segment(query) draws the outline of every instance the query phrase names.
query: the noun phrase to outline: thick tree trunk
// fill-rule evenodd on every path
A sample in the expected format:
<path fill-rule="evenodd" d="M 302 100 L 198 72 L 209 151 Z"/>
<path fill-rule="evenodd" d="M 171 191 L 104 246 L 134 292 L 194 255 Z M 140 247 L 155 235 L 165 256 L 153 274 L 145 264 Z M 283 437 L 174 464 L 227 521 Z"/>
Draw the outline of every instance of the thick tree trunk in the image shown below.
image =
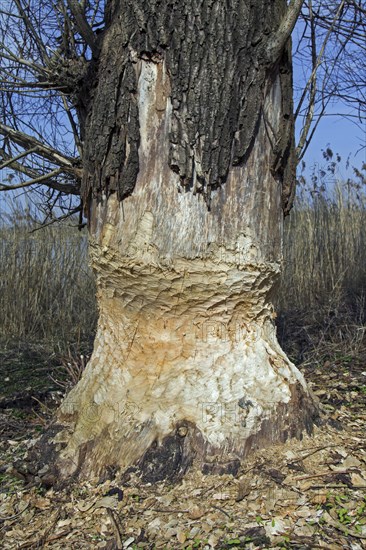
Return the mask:
<path fill-rule="evenodd" d="M 234 471 L 251 448 L 301 434 L 305 428 L 310 430 L 316 409 L 300 372 L 291 364 L 277 343 L 270 295 L 280 271 L 283 209 L 289 192 L 285 187 L 291 171 L 292 124 L 289 61 L 286 52 L 279 63 L 267 64 L 258 45 L 278 24 L 286 2 L 262 2 L 255 8 L 242 0 L 232 3 L 237 13 L 226 11 L 226 2 L 204 2 L 206 13 L 199 2 L 185 0 L 169 24 L 163 7 L 138 10 L 138 1 L 112 6 L 111 26 L 105 36 L 85 128 L 86 151 L 84 191 L 89 213 L 91 258 L 97 278 L 100 315 L 94 351 L 83 378 L 63 402 L 58 420 L 63 428 L 55 439 L 64 445 L 58 465 L 62 474 L 98 475 L 107 468 L 139 467 L 147 481 L 179 477 L 192 465 L 206 472 Z M 180 48 L 189 61 L 178 60 Z M 215 63 L 219 80 L 215 81 Z"/>

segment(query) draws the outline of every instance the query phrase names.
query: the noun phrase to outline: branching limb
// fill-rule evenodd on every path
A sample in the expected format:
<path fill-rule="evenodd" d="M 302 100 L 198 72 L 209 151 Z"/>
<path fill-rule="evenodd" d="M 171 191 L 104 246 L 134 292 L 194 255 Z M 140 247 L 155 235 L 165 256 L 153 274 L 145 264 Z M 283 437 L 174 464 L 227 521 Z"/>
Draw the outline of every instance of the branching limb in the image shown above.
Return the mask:
<path fill-rule="evenodd" d="M 1 170 L 9 166 L 22 158 L 23 158 L 29 154 L 35 153 L 38 149 L 35 147 L 27 150 L 14 157 L 10 157 L 10 155 L 6 155 L 5 151 L 4 150 L 0 150 L 0 157 L 4 158 L 8 157 L 7 160 L 0 164 L 0 170 Z"/>
<path fill-rule="evenodd" d="M 50 161 L 60 166 L 69 168 L 73 171 L 75 171 L 75 167 L 76 159 L 62 155 L 60 152 L 42 143 L 35 138 L 29 135 L 11 128 L 1 123 L 0 124 L 0 134 L 6 137 L 15 143 L 26 148 L 37 148 L 37 154 Z"/>
<path fill-rule="evenodd" d="M 77 180 L 73 183 L 69 182 L 60 182 L 52 178 L 59 174 L 66 173 L 63 169 L 60 168 L 48 173 L 42 181 L 39 180 L 39 173 L 32 168 L 24 164 L 19 163 L 18 160 L 33 151 L 29 150 L 15 157 L 12 157 L 0 149 L 0 158 L 5 159 L 5 162 L 1 164 L 0 169 L 7 167 L 9 167 L 16 172 L 23 174 L 32 179 L 22 184 L 11 185 L 1 184 L 0 191 L 18 189 L 16 188 L 27 187 L 39 183 L 63 193 L 78 196 L 80 195 L 80 186 Z"/>
<path fill-rule="evenodd" d="M 93 56 L 97 57 L 99 53 L 99 49 L 97 45 L 96 37 L 85 16 L 84 11 L 78 0 L 66 0 L 71 12 L 75 19 L 77 28 L 80 34 L 90 48 L 93 54 Z"/>
<path fill-rule="evenodd" d="M 18 65 L 23 65 L 30 69 L 38 74 L 47 74 L 46 68 L 33 61 L 26 60 L 19 56 L 9 50 L 6 46 L 2 45 L 2 50 L 3 50 L 0 54 L 1 57 L 10 61 L 12 61 Z"/>
<path fill-rule="evenodd" d="M 30 231 L 31 234 L 34 233 L 39 230 L 59 222 L 73 216 L 78 213 L 82 212 L 82 206 L 81 204 L 76 207 L 65 214 L 57 217 L 48 222 L 44 222 L 38 227 Z M 83 228 L 85 224 L 83 224 L 80 220 L 77 228 L 81 229 Z"/>
<path fill-rule="evenodd" d="M 310 129 L 314 116 L 317 86 L 317 48 L 316 41 L 315 24 L 312 4 L 312 0 L 309 0 L 309 9 L 310 23 L 311 41 L 312 63 L 312 72 L 310 84 L 309 102 L 308 103 L 306 119 L 300 135 L 299 142 L 296 148 L 296 156 L 298 161 L 300 161 L 305 151 L 303 151 L 305 146 Z"/>
<path fill-rule="evenodd" d="M 302 6 L 303 6 L 304 0 L 291 0 L 289 4 L 285 15 L 276 34 L 269 39 L 266 49 L 266 56 L 273 64 L 280 56 L 282 51 L 292 32 L 299 17 Z"/>
<path fill-rule="evenodd" d="M 66 98 L 64 94 L 61 94 L 63 105 L 72 129 L 74 140 L 80 156 L 82 159 L 82 144 L 80 140 L 79 133 L 72 113 Z"/>
<path fill-rule="evenodd" d="M 19 190 L 41 198 L 38 207 L 47 209 L 51 216 L 55 207 L 74 212 L 82 210 L 74 210 L 76 196 L 80 196 L 80 185 L 82 174 L 82 154 L 83 144 L 80 138 L 80 110 L 74 109 L 86 73 L 91 52 L 94 58 L 99 52 L 97 35 L 92 29 L 104 26 L 104 0 L 5 0 L 0 8 L 0 146 L 0 169 L 2 173 L 0 191 Z"/>
<path fill-rule="evenodd" d="M 309 101 L 305 123 L 302 130 L 299 142 L 296 148 L 297 159 L 301 160 L 305 152 L 304 147 L 306 143 L 314 116 L 314 112 L 316 96 L 316 83 L 318 70 L 323 60 L 323 58 L 328 42 L 337 22 L 342 14 L 346 0 L 342 0 L 339 5 L 331 24 L 325 37 L 318 56 L 314 55 L 314 51 L 316 51 L 316 43 L 314 21 L 313 14 L 311 10 L 311 20 L 312 62 L 312 72 L 304 88 L 295 113 L 295 121 L 301 112 L 301 108 L 310 88 Z M 312 5 L 310 2 L 310 8 L 312 11 Z"/>
<path fill-rule="evenodd" d="M 37 46 L 38 51 L 44 64 L 47 64 L 49 57 L 46 48 L 34 26 L 31 20 L 26 13 L 22 5 L 21 0 L 14 0 L 17 7 L 18 11 L 24 22 L 29 34 L 35 42 Z"/>
<path fill-rule="evenodd" d="M 320 122 L 323 117 L 324 115 L 325 117 L 326 108 L 329 102 L 329 98 L 327 101 L 323 101 L 323 104 L 321 109 L 317 116 L 316 120 L 311 129 L 310 133 L 307 138 L 302 148 L 299 152 L 296 149 L 297 157 L 297 162 L 299 163 L 303 158 L 309 146 Z M 310 131 L 310 126 L 309 129 Z"/>
<path fill-rule="evenodd" d="M 17 184 L 13 185 L 9 185 L 0 183 L 0 191 L 6 191 L 18 189 L 28 187 L 33 185 L 43 183 L 52 180 L 52 178 L 62 173 L 62 169 L 58 168 L 46 174 L 37 177 L 31 180 Z"/>

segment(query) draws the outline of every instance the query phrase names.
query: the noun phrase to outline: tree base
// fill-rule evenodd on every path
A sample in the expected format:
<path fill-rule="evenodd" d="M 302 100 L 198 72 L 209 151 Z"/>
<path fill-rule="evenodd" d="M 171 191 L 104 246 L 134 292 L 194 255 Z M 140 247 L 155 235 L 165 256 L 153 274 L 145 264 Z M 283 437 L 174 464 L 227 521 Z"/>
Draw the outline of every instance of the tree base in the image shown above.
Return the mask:
<path fill-rule="evenodd" d="M 278 272 L 278 264 L 261 261 L 239 265 L 227 250 L 225 258 L 180 260 L 173 264 L 160 265 L 150 258 L 148 263 L 120 255 L 113 247 L 101 248 L 95 245 L 94 262 L 100 270 L 98 292 L 100 316 L 93 354 L 81 380 L 62 403 L 54 430 L 59 430 L 53 441 L 58 479 L 103 477 L 106 472 L 126 471 L 130 468 L 137 469 L 145 481 L 178 480 L 192 467 L 209 474 L 236 473 L 250 450 L 301 435 L 304 430 L 310 432 L 318 409 L 301 374 L 285 355 L 277 342 L 271 306 L 267 298 Z"/>
<path fill-rule="evenodd" d="M 159 444 L 155 441 L 134 468 L 145 482 L 154 482 L 166 480 L 175 482 L 182 478 L 189 468 L 193 467 L 199 470 L 204 474 L 220 475 L 229 474 L 236 476 L 245 458 L 251 451 L 295 437 L 301 439 L 304 430 L 310 435 L 318 416 L 317 408 L 311 398 L 305 395 L 301 386 L 293 386 L 291 390 L 292 398 L 289 405 L 279 405 L 273 412 L 273 416 L 264 421 L 259 432 L 245 440 L 240 447 L 236 441 L 227 441 L 224 447 L 217 448 L 205 442 L 203 436 L 195 426 L 185 422 L 180 425 Z M 299 418 L 299 411 L 306 410 L 306 414 Z"/>
<path fill-rule="evenodd" d="M 203 274 L 201 263 L 196 273 L 170 271 L 162 281 L 152 268 L 142 276 L 134 270 L 123 270 L 123 285 L 118 286 L 121 296 L 110 296 L 108 289 L 99 294 L 100 319 L 93 355 L 81 380 L 65 399 L 54 428 L 51 458 L 57 466 L 57 478 L 105 476 L 109 472 L 137 470 L 145 481 L 179 480 L 191 467 L 208 474 L 238 473 L 241 462 L 251 450 L 294 437 L 300 438 L 303 431 L 310 433 L 318 412 L 317 406 L 301 374 L 287 358 L 278 344 L 269 306 L 265 304 L 263 297 L 272 283 L 268 265 L 245 271 L 227 267 L 223 277 L 222 268 Z M 131 298 L 136 279 L 141 293 Z M 179 301 L 171 299 L 179 294 Z"/>
<path fill-rule="evenodd" d="M 43 471 L 42 475 L 38 474 L 43 485 L 47 487 L 68 483 L 72 479 L 89 478 L 91 473 L 101 481 L 113 479 L 117 476 L 126 479 L 133 472 L 146 483 L 166 481 L 173 483 L 178 482 L 192 468 L 208 475 L 238 474 L 246 458 L 251 452 L 291 438 L 301 439 L 304 432 L 311 436 L 314 425 L 318 425 L 320 420 L 318 405 L 312 396 L 306 394 L 300 384 L 296 384 L 291 387 L 291 401 L 287 404 L 280 404 L 273 411 L 272 415 L 263 422 L 259 431 L 239 444 L 236 440 L 226 441 L 224 446 L 218 448 L 208 443 L 198 428 L 188 421 L 182 421 L 176 425 L 174 429 L 160 441 L 154 440 L 142 456 L 132 464 L 124 468 L 118 463 L 117 458 L 100 462 L 100 446 L 103 436 L 80 446 L 77 461 L 71 459 L 72 471 L 70 471 L 70 457 L 67 461 L 62 457 L 68 444 L 58 442 L 61 434 L 65 435 L 66 426 L 59 423 L 53 424 L 37 444 L 29 459 L 33 473 L 37 475 L 37 471 Z M 98 468 L 95 467 L 99 459 Z"/>

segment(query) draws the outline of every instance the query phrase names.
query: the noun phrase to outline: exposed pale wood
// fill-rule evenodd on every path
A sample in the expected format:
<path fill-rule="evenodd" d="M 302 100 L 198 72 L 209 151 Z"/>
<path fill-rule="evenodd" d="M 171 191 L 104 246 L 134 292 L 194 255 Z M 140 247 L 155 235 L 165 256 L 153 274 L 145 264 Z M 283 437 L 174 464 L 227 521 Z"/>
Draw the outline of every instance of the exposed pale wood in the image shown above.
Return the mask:
<path fill-rule="evenodd" d="M 271 291 L 280 271 L 282 231 L 281 181 L 272 172 L 272 160 L 275 138 L 282 128 L 282 84 L 279 75 L 269 79 L 264 91 L 264 104 L 251 151 L 245 163 L 231 168 L 226 183 L 212 192 L 209 209 L 202 194 L 181 188 L 179 176 L 169 167 L 170 133 L 172 121 L 171 82 L 164 59 L 136 59 L 136 106 L 139 117 L 139 171 L 133 192 L 121 202 L 116 193 L 97 195 L 90 203 L 90 239 L 92 260 L 97 279 L 100 316 L 93 354 L 82 379 L 63 403 L 59 418 L 62 428 L 54 441 L 64 446 L 59 463 L 62 475 L 98 475 L 108 467 L 124 469 L 134 465 L 139 467 L 146 480 L 177 479 L 191 466 L 200 468 L 206 473 L 236 472 L 240 462 L 253 447 L 300 435 L 304 429 L 310 430 L 317 410 L 303 377 L 279 347 L 272 318 Z"/>

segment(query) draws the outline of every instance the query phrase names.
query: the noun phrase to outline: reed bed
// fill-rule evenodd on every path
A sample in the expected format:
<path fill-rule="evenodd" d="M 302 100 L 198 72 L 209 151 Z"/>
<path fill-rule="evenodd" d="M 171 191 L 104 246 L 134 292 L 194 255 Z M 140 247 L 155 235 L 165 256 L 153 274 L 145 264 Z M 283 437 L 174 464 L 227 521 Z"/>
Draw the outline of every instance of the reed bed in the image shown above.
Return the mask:
<path fill-rule="evenodd" d="M 364 175 L 360 173 L 356 181 L 334 183 L 329 190 L 323 186 L 303 186 L 298 189 L 295 207 L 285 222 L 283 271 L 276 303 L 278 314 L 278 333 L 280 341 L 286 351 L 298 365 L 308 361 L 322 365 L 331 360 L 345 360 L 364 364 L 366 357 L 366 191 Z"/>
<path fill-rule="evenodd" d="M 333 185 L 331 191 L 315 185 L 310 188 L 305 185 L 299 187 L 295 207 L 285 222 L 284 249 L 284 269 L 276 304 L 280 319 L 287 319 L 287 329 L 280 328 L 287 339 L 295 326 L 342 326 L 347 339 L 356 334 L 364 336 L 366 283 L 366 207 L 365 180 L 360 177 L 355 181 Z M 0 230 L 0 339 L 42 342 L 65 351 L 77 342 L 92 342 L 97 316 L 94 279 L 87 258 L 87 236 L 67 221 L 33 232 L 37 225 L 32 214 L 19 203 L 13 203 L 11 213 L 8 208 Z"/>
<path fill-rule="evenodd" d="M 366 285 L 366 196 L 358 185 L 350 181 L 346 184 L 337 183 L 331 192 L 321 191 L 311 194 L 307 188 L 299 189 L 295 207 L 285 222 L 284 249 L 284 265 L 279 297 L 279 310 L 284 311 L 291 309 L 309 310 L 325 306 L 335 309 L 345 301 L 357 300 L 365 293 Z"/>
<path fill-rule="evenodd" d="M 38 226 L 32 214 L 19 202 L 12 205 L 12 211 L 6 210 L 0 230 L 0 337 L 2 341 L 33 341 L 39 343 L 48 343 L 50 348 L 67 349 L 68 345 L 92 339 L 96 321 L 95 282 L 87 258 L 87 237 L 85 232 L 80 232 L 69 222 L 56 224 L 34 231 Z"/>

